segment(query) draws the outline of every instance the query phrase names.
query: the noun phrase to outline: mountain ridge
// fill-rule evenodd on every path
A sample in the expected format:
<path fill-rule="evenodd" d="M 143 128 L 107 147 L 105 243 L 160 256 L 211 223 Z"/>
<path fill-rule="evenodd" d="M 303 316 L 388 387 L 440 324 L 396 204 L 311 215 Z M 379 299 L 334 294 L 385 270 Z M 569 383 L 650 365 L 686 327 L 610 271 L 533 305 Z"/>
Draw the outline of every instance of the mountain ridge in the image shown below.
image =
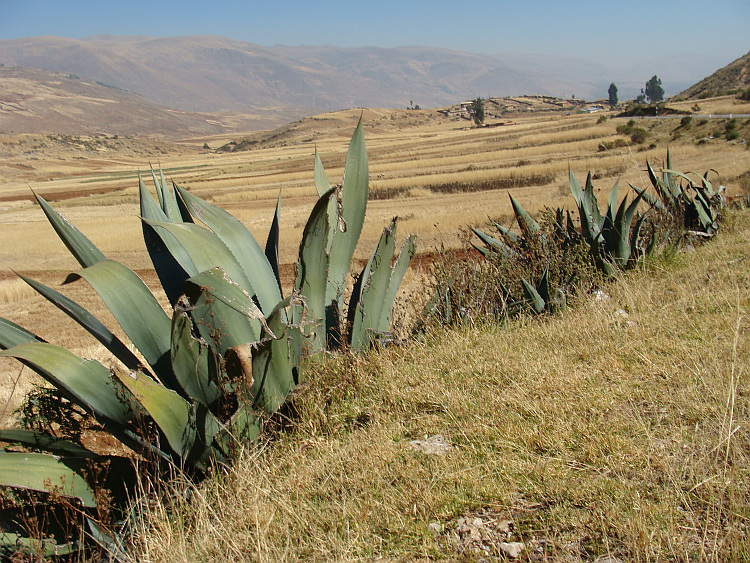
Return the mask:
<path fill-rule="evenodd" d="M 622 99 L 638 91 L 653 73 L 650 69 L 639 79 L 634 69 L 620 71 L 609 69 L 591 61 L 529 54 L 501 55 L 476 54 L 422 46 L 386 48 L 376 47 L 292 46 L 276 45 L 267 47 L 219 36 L 160 37 L 99 35 L 80 39 L 51 36 L 0 40 L 0 64 L 69 73 L 139 94 L 158 104 L 184 111 L 219 112 L 244 112 L 271 107 L 295 108 L 307 114 L 357 107 L 407 107 L 412 101 L 423 107 L 440 107 L 473 97 L 537 94 L 594 99 L 605 97 L 610 81 L 617 82 Z M 662 76 L 666 91 L 680 91 L 708 72 L 687 79 L 684 68 L 680 76 Z"/>

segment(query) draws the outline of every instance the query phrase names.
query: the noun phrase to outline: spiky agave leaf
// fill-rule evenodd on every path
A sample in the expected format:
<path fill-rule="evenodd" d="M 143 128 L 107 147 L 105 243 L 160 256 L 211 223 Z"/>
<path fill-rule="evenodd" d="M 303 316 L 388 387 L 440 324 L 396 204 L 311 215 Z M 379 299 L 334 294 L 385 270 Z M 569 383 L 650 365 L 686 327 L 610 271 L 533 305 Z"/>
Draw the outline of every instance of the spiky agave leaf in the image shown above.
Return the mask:
<path fill-rule="evenodd" d="M 153 373 L 159 380 L 173 388 L 177 386 L 170 359 L 171 321 L 149 289 L 133 271 L 119 263 L 111 260 L 105 260 L 67 276 L 66 283 L 70 283 L 80 278 L 85 279 L 96 291 L 130 340 L 142 354 L 151 367 Z"/>
<path fill-rule="evenodd" d="M 66 458 L 40 453 L 0 452 L 0 485 L 17 488 L 55 494 L 78 499 L 84 508 L 96 508 L 96 501 L 95 496 L 82 474 L 86 469 L 86 459 L 65 457 Z"/>
<path fill-rule="evenodd" d="M 325 305 L 329 310 L 327 314 L 327 330 L 338 330 L 337 321 L 343 313 L 343 303 L 346 286 L 346 281 L 353 255 L 363 226 L 369 192 L 368 161 L 366 151 L 362 119 L 360 118 L 348 148 L 340 197 L 340 205 L 337 210 L 332 240 L 328 246 L 329 259 L 325 297 Z M 334 217 L 328 217 L 329 226 L 334 226 Z"/>
<path fill-rule="evenodd" d="M 183 188 L 178 187 L 178 193 L 194 217 L 205 224 L 229 250 L 241 268 L 258 298 L 262 310 L 268 315 L 281 300 L 281 295 L 278 282 L 272 266 L 266 254 L 250 231 L 236 218 L 222 209 L 212 205 L 191 193 Z M 224 262 L 219 262 L 213 265 L 221 264 L 224 268 Z"/>
<path fill-rule="evenodd" d="M 84 235 L 39 195 L 34 194 L 36 199 L 44 212 L 50 223 L 62 241 L 83 268 L 105 259 L 104 254 Z"/>

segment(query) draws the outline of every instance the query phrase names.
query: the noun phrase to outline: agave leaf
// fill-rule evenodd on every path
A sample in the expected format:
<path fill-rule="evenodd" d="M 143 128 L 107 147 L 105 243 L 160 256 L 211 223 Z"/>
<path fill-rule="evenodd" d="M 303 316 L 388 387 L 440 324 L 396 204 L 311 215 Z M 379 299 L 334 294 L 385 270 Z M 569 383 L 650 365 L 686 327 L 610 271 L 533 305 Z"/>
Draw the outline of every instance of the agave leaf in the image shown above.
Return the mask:
<path fill-rule="evenodd" d="M 131 369 L 137 369 L 142 366 L 140 361 L 120 339 L 87 310 L 57 291 L 33 279 L 20 275 L 22 279 L 39 293 L 87 330 L 91 334 L 125 365 Z"/>
<path fill-rule="evenodd" d="M 27 553 L 39 557 L 51 558 L 70 554 L 81 549 L 80 542 L 73 542 L 65 544 L 56 544 L 56 540 L 49 538 L 45 538 L 41 539 L 32 537 L 28 537 L 12 532 L 0 532 L 0 554 L 9 558 L 14 555 L 17 557 L 19 552 Z"/>
<path fill-rule="evenodd" d="M 43 211 L 54 229 L 62 241 L 81 266 L 86 267 L 105 259 L 104 254 L 84 235 L 39 195 L 34 194 Z"/>
<path fill-rule="evenodd" d="M 544 268 L 540 281 L 536 288 L 539 295 L 545 303 L 548 303 L 550 299 L 549 284 L 549 273 L 548 266 Z"/>
<path fill-rule="evenodd" d="M 290 326 L 286 324 L 285 306 L 290 302 L 289 297 L 268 317 L 268 325 L 273 336 L 259 344 L 252 358 L 252 379 L 251 392 L 253 399 L 253 407 L 269 413 L 275 413 L 283 403 L 297 382 L 297 370 L 295 348 L 295 343 L 300 337 L 293 332 L 301 330 L 296 326 Z"/>
<path fill-rule="evenodd" d="M 328 273 L 326 277 L 328 281 L 325 293 L 325 305 L 328 309 L 333 306 L 336 310 L 328 316 L 338 316 L 343 309 L 343 302 L 346 286 L 346 279 L 354 252 L 363 226 L 369 190 L 368 175 L 368 162 L 365 144 L 362 119 L 361 117 L 350 143 L 346 158 L 341 196 L 340 217 L 336 224 L 336 228 L 329 254 Z"/>
<path fill-rule="evenodd" d="M 319 197 L 322 197 L 326 193 L 332 189 L 321 160 L 316 145 L 315 149 L 314 160 L 314 183 Z"/>
<path fill-rule="evenodd" d="M 535 287 L 524 278 L 522 278 L 521 281 L 522 285 L 527 301 L 533 310 L 538 314 L 544 313 L 545 302 Z"/>
<path fill-rule="evenodd" d="M 164 194 L 162 189 L 162 185 L 157 179 L 152 166 L 150 166 L 158 202 L 159 208 L 164 212 L 166 218 L 166 213 L 164 201 Z M 139 173 L 139 179 L 140 177 L 140 171 Z"/>
<path fill-rule="evenodd" d="M 386 293 L 383 300 L 383 308 L 380 319 L 380 323 L 377 329 L 380 332 L 387 332 L 390 328 L 393 308 L 396 296 L 402 280 L 416 252 L 416 239 L 415 235 L 409 235 L 403 244 L 392 270 Z"/>
<path fill-rule="evenodd" d="M 0 349 L 7 349 L 20 344 L 32 342 L 44 342 L 44 340 L 16 324 L 6 319 L 0 317 Z"/>
<path fill-rule="evenodd" d="M 154 200 L 139 174 L 139 191 L 140 213 L 142 218 L 151 220 L 168 222 L 170 220 L 162 208 L 163 197 L 160 187 L 157 189 L 158 203 Z"/>
<path fill-rule="evenodd" d="M 61 455 L 67 455 L 93 459 L 99 455 L 87 449 L 80 444 L 45 433 L 31 430 L 19 429 L 0 429 L 0 442 L 11 444 L 20 444 L 28 447 L 45 450 L 45 451 Z"/>
<path fill-rule="evenodd" d="M 283 299 L 280 275 L 279 257 L 280 224 L 281 202 L 281 193 L 279 193 L 274 215 L 267 239 L 265 250 L 265 255 L 276 279 L 279 290 L 279 296 Z"/>
<path fill-rule="evenodd" d="M 166 183 L 164 179 L 163 171 L 160 166 L 160 180 L 158 180 L 152 166 L 151 172 L 161 207 L 169 221 L 174 222 L 182 222 L 182 215 L 179 209 L 175 194 L 171 186 Z"/>
<path fill-rule="evenodd" d="M 110 370 L 95 360 L 82 359 L 63 348 L 48 343 L 32 342 L 13 347 L 0 353 L 0 357 L 13 357 L 21 361 L 39 374 L 47 381 L 62 391 L 67 397 L 87 411 L 92 412 L 99 418 L 124 424 L 130 419 L 131 411 L 126 397 L 122 395 L 122 390 L 116 388 L 110 377 Z"/>
<path fill-rule="evenodd" d="M 586 203 L 587 209 L 595 224 L 601 226 L 603 222 L 603 217 L 599 208 L 598 202 L 596 197 L 592 180 L 592 175 L 590 171 L 587 175 L 586 184 L 584 191 L 584 202 Z"/>
<path fill-rule="evenodd" d="M 186 311 L 190 309 L 190 305 L 185 297 L 176 307 L 172 320 L 171 358 L 175 376 L 186 395 L 208 407 L 212 406 L 219 397 L 219 390 L 217 384 L 218 375 L 220 369 L 218 365 L 219 359 L 208 345 L 204 339 L 193 337 L 193 322 Z"/>
<path fill-rule="evenodd" d="M 509 195 L 516 219 L 523 234 L 527 239 L 531 239 L 532 236 L 540 230 L 540 226 L 523 208 L 513 197 L 510 193 Z"/>
<path fill-rule="evenodd" d="M 115 377 L 128 389 L 154 421 L 166 438 L 171 448 L 183 461 L 193 464 L 198 468 L 205 469 L 216 451 L 209 448 L 219 427 L 218 422 L 205 407 L 189 403 L 174 391 L 137 372 L 126 372 L 119 370 L 112 370 Z"/>
<path fill-rule="evenodd" d="M 618 196 L 619 180 L 615 182 L 615 183 L 609 193 L 608 198 L 608 206 L 607 211 L 610 212 L 610 210 L 618 209 Z"/>
<path fill-rule="evenodd" d="M 489 257 L 491 254 L 490 249 L 489 251 L 487 247 L 476 245 L 478 244 L 472 243 L 471 242 L 471 246 L 476 250 L 484 257 Z"/>
<path fill-rule="evenodd" d="M 496 221 L 492 221 L 497 230 L 512 243 L 518 243 L 521 241 L 521 237 L 515 233 L 511 230 L 505 227 Z"/>
<path fill-rule="evenodd" d="M 190 314 L 204 341 L 213 346 L 222 357 L 229 348 L 260 341 L 265 324 L 263 314 L 253 302 L 252 296 L 230 278 L 219 267 L 191 277 L 185 284 L 185 293 L 190 301 Z"/>
<path fill-rule="evenodd" d="M 574 175 L 572 169 L 569 164 L 569 184 L 572 194 L 577 205 L 580 208 L 583 203 L 583 191 L 580 185 Z"/>
<path fill-rule="evenodd" d="M 281 300 L 279 285 L 274 271 L 266 255 L 253 235 L 238 219 L 225 211 L 201 199 L 182 188 L 178 188 L 180 195 L 193 216 L 208 226 L 231 253 L 234 258 L 241 268 L 245 279 L 249 280 L 251 288 L 257 296 L 262 310 L 269 314 Z M 236 282 L 242 283 L 241 279 L 235 278 L 237 272 L 231 272 L 229 268 L 224 268 Z M 220 264 L 224 267 L 224 262 L 213 261 L 212 267 Z M 200 271 L 210 268 L 203 267 Z"/>
<path fill-rule="evenodd" d="M 326 240 L 329 229 L 328 205 L 331 198 L 336 198 L 336 188 L 334 188 L 319 198 L 306 224 L 300 245 L 295 290 L 303 297 L 309 320 L 306 330 L 306 338 L 310 341 L 311 353 L 315 354 L 324 350 L 326 341 L 325 327 L 326 305 L 326 291 L 329 268 L 329 256 L 326 250 Z M 291 318 L 293 323 L 298 324 L 302 321 L 303 307 L 293 304 Z"/>
<path fill-rule="evenodd" d="M 28 453 L 2 452 L 0 456 L 0 485 L 11 487 L 59 494 L 67 497 L 79 499 L 84 507 L 89 508 L 97 507 L 95 497 L 88 484 L 79 472 L 85 469 L 85 464 L 82 460 L 62 459 L 51 455 L 39 453 Z"/>
<path fill-rule="evenodd" d="M 219 430 L 214 438 L 215 445 L 228 457 L 232 456 L 233 450 L 236 450 L 238 446 L 244 443 L 252 443 L 258 440 L 262 431 L 262 420 L 248 402 L 242 402 L 228 423 Z"/>
<path fill-rule="evenodd" d="M 602 225 L 602 220 L 591 182 L 591 175 L 587 175 L 586 190 L 582 190 L 570 167 L 569 168 L 569 181 L 570 187 L 578 208 L 581 225 L 581 231 L 584 237 L 590 245 L 598 245 L 601 241 L 600 236 Z"/>
<path fill-rule="evenodd" d="M 658 199 L 652 195 L 648 193 L 645 189 L 642 190 L 630 184 L 630 186 L 639 196 L 642 195 L 643 199 L 651 206 L 656 208 L 662 211 L 666 211 L 666 208 L 662 202 Z"/>
<path fill-rule="evenodd" d="M 182 293 L 182 284 L 189 276 L 181 264 L 189 261 L 188 255 L 175 240 L 170 240 L 169 246 L 164 242 L 162 237 L 157 234 L 151 226 L 142 220 L 142 230 L 145 244 L 153 265 L 171 305 L 175 304 Z M 166 222 L 170 221 L 160 206 L 156 203 L 139 175 L 140 213 L 143 219 Z"/>
<path fill-rule="evenodd" d="M 83 277 L 97 292 L 130 340 L 142 354 L 152 368 L 154 373 L 164 384 L 174 387 L 176 383 L 170 360 L 170 351 L 171 321 L 148 288 L 133 271 L 117 262 L 106 260 L 69 275 L 65 283 L 69 283 Z"/>
<path fill-rule="evenodd" d="M 631 245 L 630 241 L 632 220 L 645 191 L 641 191 L 631 204 L 628 207 L 627 198 L 627 194 L 618 207 L 615 217 L 611 220 L 612 208 L 608 210 L 607 217 L 609 220 L 604 231 L 608 255 L 621 267 L 626 267 L 629 263 L 631 251 Z"/>
<path fill-rule="evenodd" d="M 90 536 L 99 546 L 105 550 L 110 561 L 118 563 L 125 563 L 132 560 L 127 554 L 123 542 L 119 536 L 88 517 L 85 517 L 90 530 Z"/>
<path fill-rule="evenodd" d="M 380 326 L 380 319 L 385 296 L 387 291 L 391 272 L 391 260 L 395 251 L 396 220 L 394 219 L 389 227 L 385 228 L 378 243 L 372 253 L 358 280 L 353 293 L 349 316 L 351 324 L 349 337 L 352 350 L 363 350 L 369 346 L 375 330 Z"/>
<path fill-rule="evenodd" d="M 664 174 L 669 174 L 673 176 L 677 176 L 684 179 L 688 182 L 690 186 L 694 186 L 696 184 L 689 175 L 679 171 L 668 168 L 663 169 Z"/>
<path fill-rule="evenodd" d="M 495 251 L 501 253 L 504 257 L 510 257 L 516 253 L 505 243 L 489 235 L 478 229 L 472 227 L 472 231 L 482 240 L 490 251 Z"/>
<path fill-rule="evenodd" d="M 250 295 L 255 295 L 255 290 L 232 252 L 214 232 L 194 224 L 160 222 L 143 219 L 147 224 L 153 228 L 174 255 L 182 267 L 190 276 L 194 276 L 201 272 L 212 269 L 220 265 L 225 272 L 237 283 L 241 285 Z M 261 250 L 262 261 L 267 265 L 267 261 Z M 185 254 L 179 252 L 180 247 Z M 273 287 L 277 286 L 274 279 Z"/>

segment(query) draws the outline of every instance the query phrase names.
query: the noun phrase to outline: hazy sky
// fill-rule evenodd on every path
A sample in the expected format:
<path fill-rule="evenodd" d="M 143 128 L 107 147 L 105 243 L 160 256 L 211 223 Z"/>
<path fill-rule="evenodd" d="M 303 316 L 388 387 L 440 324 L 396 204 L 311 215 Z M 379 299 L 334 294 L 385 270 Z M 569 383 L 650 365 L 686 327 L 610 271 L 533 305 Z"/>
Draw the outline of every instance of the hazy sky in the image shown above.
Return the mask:
<path fill-rule="evenodd" d="M 369 0 L 265 0 L 261 1 L 209 0 L 0 0 L 0 39 L 48 35 L 78 38 L 100 34 L 165 36 L 186 35 L 221 35 L 264 46 L 276 44 L 292 45 L 381 46 L 425 45 L 484 54 L 536 53 L 585 58 L 616 65 L 662 56 L 693 53 L 722 57 L 728 63 L 750 51 L 750 0 L 516 0 Z"/>

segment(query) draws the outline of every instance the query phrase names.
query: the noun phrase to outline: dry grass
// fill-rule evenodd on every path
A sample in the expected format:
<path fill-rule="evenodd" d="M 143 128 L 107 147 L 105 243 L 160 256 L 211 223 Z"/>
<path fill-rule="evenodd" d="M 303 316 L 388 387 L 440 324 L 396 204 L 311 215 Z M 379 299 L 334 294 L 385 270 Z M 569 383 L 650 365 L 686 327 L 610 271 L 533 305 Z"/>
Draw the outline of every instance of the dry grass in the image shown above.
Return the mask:
<path fill-rule="evenodd" d="M 296 402 L 300 419 L 265 445 L 247 453 L 235 467 L 199 487 L 189 502 L 168 511 L 162 503 L 147 518 L 140 548 L 143 561 L 245 561 L 474 560 L 475 554 L 459 555 L 448 540 L 460 516 L 490 511 L 514 522 L 505 540 L 525 542 L 528 560 L 587 561 L 606 554 L 628 561 L 741 561 L 750 559 L 750 473 L 750 388 L 748 384 L 750 288 L 750 214 L 733 215 L 727 229 L 713 243 L 688 254 L 658 259 L 607 288 L 610 300 L 587 302 L 567 315 L 540 322 L 521 320 L 504 329 L 486 325 L 433 333 L 409 346 L 351 359 L 333 357 Z M 454 447 L 445 455 L 428 455 L 412 449 L 407 442 L 436 434 L 443 434 Z M 499 555 L 497 543 L 488 542 L 489 555 Z M 429 524 L 442 524 L 443 533 L 432 534 Z"/>

